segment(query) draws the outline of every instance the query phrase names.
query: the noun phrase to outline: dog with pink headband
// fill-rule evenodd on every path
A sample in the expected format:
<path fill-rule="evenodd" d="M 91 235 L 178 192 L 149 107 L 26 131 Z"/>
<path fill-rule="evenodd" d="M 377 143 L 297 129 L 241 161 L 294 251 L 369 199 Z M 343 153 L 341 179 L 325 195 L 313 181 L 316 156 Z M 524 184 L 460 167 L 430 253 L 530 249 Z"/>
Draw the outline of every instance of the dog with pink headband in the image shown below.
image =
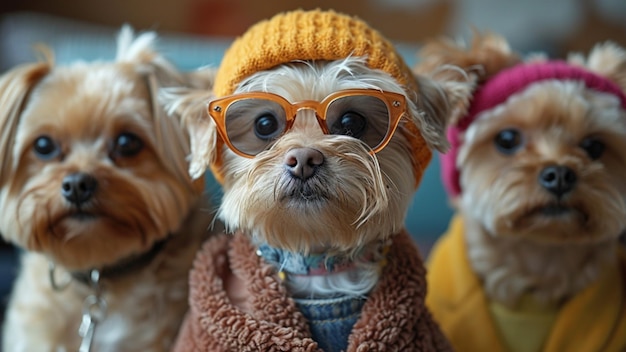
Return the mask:
<path fill-rule="evenodd" d="M 618 239 L 626 225 L 626 56 L 625 50 L 610 42 L 596 45 L 588 56 L 573 54 L 564 61 L 537 58 L 526 60 L 512 50 L 504 39 L 494 34 L 478 34 L 468 47 L 443 40 L 427 44 L 421 53 L 424 58 L 418 70 L 449 64 L 461 66 L 479 81 L 467 113 L 447 130 L 452 149 L 442 157 L 442 175 L 445 186 L 457 211 L 448 230 L 430 253 L 427 304 L 456 349 L 462 351 L 615 351 L 626 349 L 626 254 Z"/>

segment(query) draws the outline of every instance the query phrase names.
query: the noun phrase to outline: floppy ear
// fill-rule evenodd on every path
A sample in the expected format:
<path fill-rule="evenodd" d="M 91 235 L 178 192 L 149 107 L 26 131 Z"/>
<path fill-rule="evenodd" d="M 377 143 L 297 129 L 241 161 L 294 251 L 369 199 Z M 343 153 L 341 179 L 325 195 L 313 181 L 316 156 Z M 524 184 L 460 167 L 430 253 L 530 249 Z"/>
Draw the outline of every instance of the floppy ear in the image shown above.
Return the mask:
<path fill-rule="evenodd" d="M 190 186 L 193 193 L 200 192 L 204 187 L 204 179 L 198 179 L 189 177 L 187 159 L 190 153 L 190 137 L 181 125 L 178 119 L 168 115 L 164 107 L 159 100 L 160 89 L 162 89 L 155 74 L 147 73 L 145 78 L 147 82 L 151 99 L 154 131 L 155 139 L 155 145 L 159 154 L 165 165 L 177 178 Z"/>
<path fill-rule="evenodd" d="M 445 152 L 449 146 L 445 131 L 447 126 L 455 121 L 466 112 L 472 94 L 475 86 L 475 76 L 468 76 L 462 69 L 447 69 L 430 76 L 416 74 L 416 79 L 418 86 L 418 91 L 416 104 L 418 109 L 417 119 L 422 135 L 431 148 L 436 149 L 441 152 Z"/>
<path fill-rule="evenodd" d="M 215 123 L 209 115 L 207 110 L 208 102 L 213 98 L 212 87 L 216 70 L 211 68 L 205 68 L 187 74 L 191 87 L 174 87 L 162 89 L 159 96 L 160 101 L 164 104 L 167 111 L 171 116 L 175 116 L 186 129 L 190 137 L 191 157 L 189 168 L 189 174 L 195 179 L 203 176 L 207 168 L 217 157 L 217 131 Z"/>
<path fill-rule="evenodd" d="M 155 130 L 156 146 L 162 159 L 167 161 L 167 166 L 171 172 L 191 186 L 194 192 L 201 191 L 204 187 L 204 180 L 198 172 L 190 175 L 187 161 L 190 154 L 190 136 L 181 123 L 180 119 L 176 116 L 170 116 L 174 111 L 167 111 L 161 98 L 161 90 L 170 87 L 174 90 L 184 90 L 189 87 L 207 85 L 208 83 L 201 80 L 197 77 L 183 74 L 153 47 L 157 39 L 157 34 L 153 32 L 144 32 L 136 36 L 132 28 L 124 24 L 119 33 L 117 39 L 117 52 L 116 61 L 120 63 L 127 63 L 135 67 L 136 71 L 146 79 L 150 93 Z"/>
<path fill-rule="evenodd" d="M 0 77 L 0 181 L 0 185 L 4 185 L 7 179 L 13 172 L 13 146 L 20 115 L 31 90 L 51 69 L 51 64 L 47 62 L 27 64 L 17 66 Z"/>

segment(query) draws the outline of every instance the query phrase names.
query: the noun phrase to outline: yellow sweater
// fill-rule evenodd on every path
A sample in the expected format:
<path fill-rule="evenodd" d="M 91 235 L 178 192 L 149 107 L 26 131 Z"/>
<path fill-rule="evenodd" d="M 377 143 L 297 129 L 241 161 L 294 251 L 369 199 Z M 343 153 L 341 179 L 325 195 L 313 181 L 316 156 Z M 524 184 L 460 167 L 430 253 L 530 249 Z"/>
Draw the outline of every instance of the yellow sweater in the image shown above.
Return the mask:
<path fill-rule="evenodd" d="M 489 304 L 478 279 L 471 269 L 467 256 L 463 232 L 463 222 L 459 215 L 452 220 L 449 230 L 439 241 L 431 253 L 429 260 L 427 305 L 457 351 L 507 351 L 506 344 L 499 334 L 489 310 Z M 555 322 L 544 342 L 541 351 L 549 352 L 566 351 L 596 352 L 626 351 L 626 254 L 621 250 L 619 263 L 591 285 L 563 305 L 556 314 Z M 521 344 L 524 335 L 519 333 Z"/>

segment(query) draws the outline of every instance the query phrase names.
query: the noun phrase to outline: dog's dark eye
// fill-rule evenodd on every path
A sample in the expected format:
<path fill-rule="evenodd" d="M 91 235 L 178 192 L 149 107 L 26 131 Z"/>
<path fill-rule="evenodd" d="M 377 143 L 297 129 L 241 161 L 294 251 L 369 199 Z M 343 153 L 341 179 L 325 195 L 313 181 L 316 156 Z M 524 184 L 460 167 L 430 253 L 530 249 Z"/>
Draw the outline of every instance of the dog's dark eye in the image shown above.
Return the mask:
<path fill-rule="evenodd" d="M 581 142 L 580 147 L 585 150 L 589 157 L 593 160 L 599 159 L 602 155 L 606 148 L 605 144 L 599 140 L 594 138 L 586 138 Z"/>
<path fill-rule="evenodd" d="M 367 126 L 367 122 L 365 118 L 361 115 L 357 113 L 353 112 L 346 112 L 335 122 L 333 124 L 330 129 L 330 133 L 333 134 L 350 136 L 355 138 L 359 138 L 363 135 L 365 131 Z"/>
<path fill-rule="evenodd" d="M 496 136 L 494 140 L 495 145 L 498 150 L 502 153 L 507 155 L 512 154 L 522 145 L 522 139 L 521 135 L 519 131 L 514 129 L 506 129 L 499 132 Z"/>
<path fill-rule="evenodd" d="M 37 138 L 34 142 L 33 148 L 35 153 L 40 159 L 45 160 L 50 160 L 57 157 L 61 152 L 60 148 L 56 142 L 52 140 L 52 138 L 48 136 L 42 136 Z"/>
<path fill-rule="evenodd" d="M 277 119 L 274 115 L 270 114 L 265 114 L 256 118 L 254 125 L 254 131 L 257 137 L 263 140 L 270 140 L 274 138 L 278 134 L 279 130 L 279 123 Z"/>
<path fill-rule="evenodd" d="M 136 135 L 132 133 L 122 133 L 116 138 L 115 143 L 113 150 L 113 154 L 117 156 L 128 157 L 135 156 L 143 149 L 144 145 L 143 141 Z"/>

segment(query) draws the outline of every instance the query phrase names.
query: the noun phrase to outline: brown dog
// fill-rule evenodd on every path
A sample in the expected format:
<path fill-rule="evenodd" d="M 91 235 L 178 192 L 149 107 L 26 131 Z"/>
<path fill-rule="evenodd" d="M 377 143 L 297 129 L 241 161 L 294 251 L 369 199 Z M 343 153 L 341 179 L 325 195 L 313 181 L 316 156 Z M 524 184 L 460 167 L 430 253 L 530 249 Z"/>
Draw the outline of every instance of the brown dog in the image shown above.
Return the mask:
<path fill-rule="evenodd" d="M 203 180 L 192 181 L 187 175 L 188 137 L 157 103 L 156 95 L 161 86 L 187 84 L 185 77 L 152 48 L 155 33 L 145 33 L 135 38 L 131 29 L 125 26 L 119 35 L 117 59 L 112 62 L 75 63 L 65 66 L 54 66 L 50 59 L 45 62 L 15 67 L 0 78 L 0 108 L 2 168 L 0 172 L 0 230 L 4 238 L 25 250 L 21 269 L 8 308 L 3 339 L 5 351 L 168 351 L 187 307 L 187 273 L 199 244 L 206 237 L 211 218 L 208 206 L 202 195 Z"/>

